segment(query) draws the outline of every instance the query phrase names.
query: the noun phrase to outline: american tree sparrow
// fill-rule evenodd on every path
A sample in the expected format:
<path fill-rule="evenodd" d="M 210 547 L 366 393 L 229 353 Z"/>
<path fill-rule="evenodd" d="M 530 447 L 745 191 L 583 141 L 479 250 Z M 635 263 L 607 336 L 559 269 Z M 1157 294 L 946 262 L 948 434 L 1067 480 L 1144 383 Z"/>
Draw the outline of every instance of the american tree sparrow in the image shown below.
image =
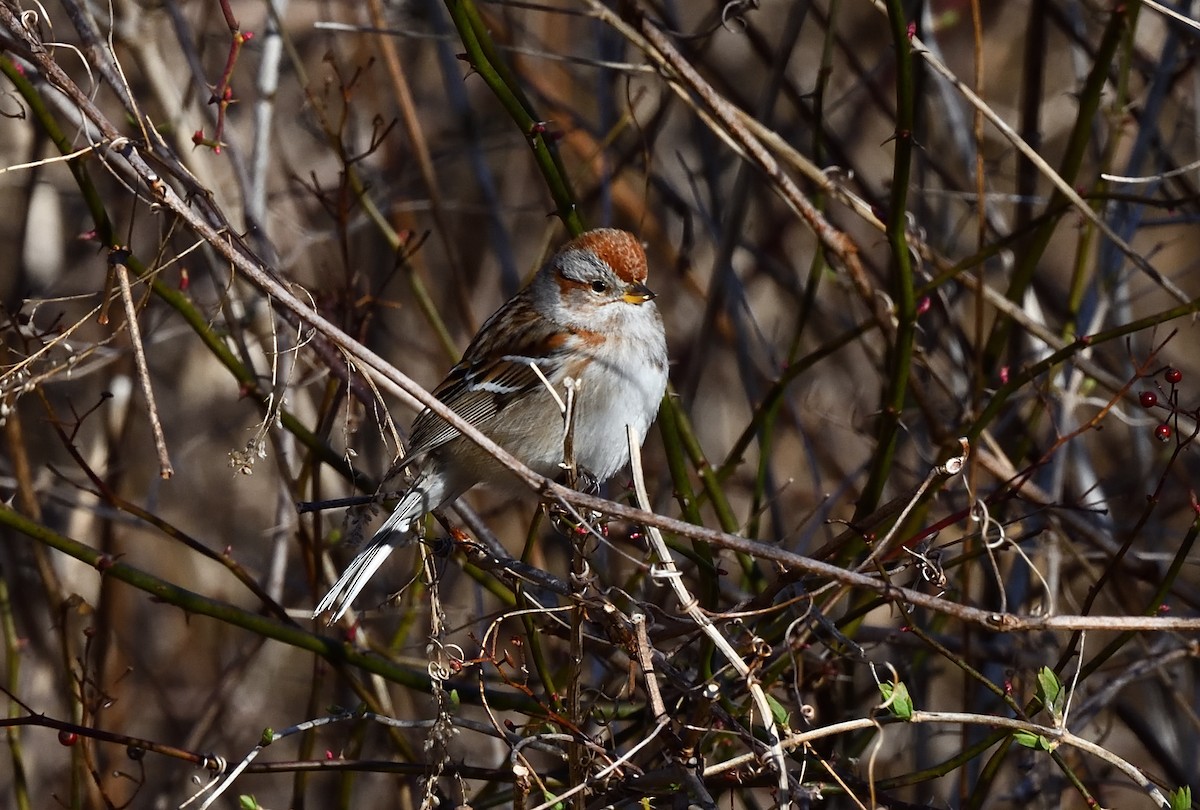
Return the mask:
<path fill-rule="evenodd" d="M 531 469 L 550 478 L 558 474 L 564 459 L 564 416 L 549 384 L 565 400 L 564 380 L 569 377 L 578 382 L 572 429 L 576 465 L 604 482 L 628 462 L 627 424 L 642 442 L 656 414 L 667 383 L 667 358 L 663 323 L 646 282 L 647 262 L 642 247 L 631 233 L 597 228 L 567 243 L 544 264 L 532 281 L 489 318 L 469 345 L 462 360 L 433 392 L 436 397 Z M 333 610 L 330 622 L 338 621 L 373 574 L 423 515 L 451 501 L 478 483 L 513 480 L 507 469 L 427 409 L 413 423 L 407 456 L 388 476 L 413 463 L 417 473 L 389 517 L 314 610 L 314 617 Z"/>

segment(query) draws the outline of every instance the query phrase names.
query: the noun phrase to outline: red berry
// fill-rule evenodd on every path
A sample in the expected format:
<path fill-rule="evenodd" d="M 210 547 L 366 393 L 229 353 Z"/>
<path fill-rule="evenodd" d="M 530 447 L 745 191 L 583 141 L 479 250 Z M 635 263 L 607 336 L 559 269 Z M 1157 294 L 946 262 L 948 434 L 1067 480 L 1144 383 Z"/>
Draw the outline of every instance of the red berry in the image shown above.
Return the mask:
<path fill-rule="evenodd" d="M 58 733 L 58 740 L 61 745 L 70 747 L 75 745 L 78 740 L 78 735 L 73 732 L 65 730 L 60 730 Z"/>
<path fill-rule="evenodd" d="M 1154 407 L 1157 403 L 1157 396 L 1155 392 L 1151 391 L 1144 391 L 1139 394 L 1139 401 L 1142 407 L 1147 408 Z"/>
<path fill-rule="evenodd" d="M 1172 367 L 1167 369 L 1165 373 L 1165 378 L 1167 382 L 1173 385 L 1176 385 L 1182 381 L 1182 372 L 1178 369 Z"/>
<path fill-rule="evenodd" d="M 1172 434 L 1172 431 L 1169 425 L 1165 424 L 1160 424 L 1155 429 L 1154 434 L 1157 439 L 1162 442 L 1167 442 L 1170 438 Z"/>

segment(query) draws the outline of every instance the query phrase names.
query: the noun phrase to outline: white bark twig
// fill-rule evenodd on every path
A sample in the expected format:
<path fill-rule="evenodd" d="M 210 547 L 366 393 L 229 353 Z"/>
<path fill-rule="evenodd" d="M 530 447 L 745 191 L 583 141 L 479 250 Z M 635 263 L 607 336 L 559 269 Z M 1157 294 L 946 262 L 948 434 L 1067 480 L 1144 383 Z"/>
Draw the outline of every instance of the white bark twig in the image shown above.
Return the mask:
<path fill-rule="evenodd" d="M 173 213 L 283 311 L 312 327 L 326 342 L 337 346 L 367 374 L 373 375 L 382 389 L 406 403 L 426 407 L 502 464 L 533 490 L 559 502 L 639 523 L 774 562 L 797 574 L 810 574 L 871 591 L 999 632 L 1055 631 L 1084 629 L 1197 632 L 1200 628 L 1200 618 L 1177 616 L 1064 615 L 1036 616 L 982 610 L 883 581 L 740 536 L 656 514 L 563 487 L 529 469 L 419 385 L 296 297 L 272 272 L 225 237 L 148 164 L 134 143 L 126 139 L 66 74 L 35 36 L 25 29 L 7 6 L 0 2 L 0 26 L 16 36 L 46 80 L 63 92 L 84 118 L 93 123 L 104 146 L 96 152 L 108 159 L 120 157 L 113 165 L 125 165 L 148 187 L 152 201 Z"/>
<path fill-rule="evenodd" d="M 783 810 L 791 807 L 787 772 L 779 731 L 775 723 L 772 708 L 755 674 L 700 608 L 697 599 L 689 593 L 661 533 L 656 527 L 647 525 L 647 537 L 662 570 L 657 575 L 667 580 L 680 603 L 680 610 L 688 615 L 739 675 L 745 680 L 767 735 L 767 755 L 777 774 L 778 806 Z M 640 448 L 632 427 L 627 425 L 631 472 L 638 505 L 647 512 L 651 509 L 641 464 Z"/>
<path fill-rule="evenodd" d="M 1136 766 L 1096 743 L 1083 739 L 1063 729 L 1036 724 L 1016 718 L 960 712 L 934 712 L 917 710 L 905 722 L 895 718 L 894 722 L 972 725 L 1024 732 L 1041 736 L 1057 745 L 1066 745 L 1088 753 L 1110 764 L 1142 789 L 1159 806 L 1169 808 L 1170 804 L 1159 788 Z M 866 717 L 837 723 L 792 735 L 783 740 L 782 747 L 791 750 L 816 740 L 876 727 L 881 723 L 881 719 Z M 753 763 L 755 754 L 744 754 L 707 767 L 704 774 L 707 779 Z"/>
<path fill-rule="evenodd" d="M 856 568 L 856 572 L 862 572 L 873 565 L 885 555 L 897 533 L 905 524 L 907 517 L 916 506 L 927 489 L 936 479 L 952 477 L 960 473 L 964 467 L 970 452 L 970 445 L 967 438 L 959 438 L 961 453 L 946 462 L 931 469 L 925 479 L 915 492 L 893 523 L 891 528 L 885 537 L 876 543 L 866 559 Z"/>

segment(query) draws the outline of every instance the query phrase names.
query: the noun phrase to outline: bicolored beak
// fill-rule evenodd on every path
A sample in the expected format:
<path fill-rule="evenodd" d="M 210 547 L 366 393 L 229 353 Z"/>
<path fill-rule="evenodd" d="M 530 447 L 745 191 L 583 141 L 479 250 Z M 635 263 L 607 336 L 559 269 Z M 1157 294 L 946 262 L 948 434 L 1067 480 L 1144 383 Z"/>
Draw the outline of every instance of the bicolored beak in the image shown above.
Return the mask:
<path fill-rule="evenodd" d="M 640 305 L 652 300 L 656 297 L 655 293 L 650 290 L 644 283 L 634 283 L 627 286 L 622 297 L 625 302 L 632 304 Z"/>

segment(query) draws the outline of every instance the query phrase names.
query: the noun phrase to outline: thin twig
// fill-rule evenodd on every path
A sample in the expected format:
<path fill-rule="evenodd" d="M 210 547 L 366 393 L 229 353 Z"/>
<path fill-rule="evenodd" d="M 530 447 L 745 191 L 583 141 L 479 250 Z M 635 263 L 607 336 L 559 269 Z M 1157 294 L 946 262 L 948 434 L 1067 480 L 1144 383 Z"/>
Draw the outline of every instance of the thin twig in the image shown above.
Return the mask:
<path fill-rule="evenodd" d="M 930 51 L 916 35 L 911 36 L 914 52 L 955 87 L 971 105 L 983 113 L 987 120 L 1053 184 L 1056 190 L 1072 204 L 1082 217 L 1088 220 L 1136 266 L 1181 303 L 1187 304 L 1191 299 L 1169 279 L 1164 276 L 1137 251 L 1116 233 L 1108 224 L 1058 172 L 1014 130 L 982 99 Z M 883 0 L 871 0 L 876 9 L 886 14 L 887 10 Z"/>
<path fill-rule="evenodd" d="M 133 298 L 127 269 L 123 257 L 128 253 L 123 249 L 115 249 L 109 253 L 109 265 L 115 273 L 118 283 L 123 304 L 138 377 L 146 403 L 148 416 L 152 429 L 156 450 L 158 455 L 160 476 L 164 479 L 169 479 L 173 472 L 157 407 L 138 323 L 136 306 Z"/>
<path fill-rule="evenodd" d="M 760 721 L 766 732 L 767 755 L 777 775 L 778 806 L 783 810 L 791 807 L 787 770 L 773 711 L 756 675 L 700 608 L 697 600 L 688 591 L 660 532 L 656 527 L 647 526 L 647 536 L 662 571 L 656 575 L 666 580 L 674 592 L 680 605 L 678 609 L 687 614 L 746 683 L 760 716 Z M 631 474 L 638 505 L 649 512 L 649 498 L 641 465 L 640 448 L 633 426 L 627 426 Z"/>

